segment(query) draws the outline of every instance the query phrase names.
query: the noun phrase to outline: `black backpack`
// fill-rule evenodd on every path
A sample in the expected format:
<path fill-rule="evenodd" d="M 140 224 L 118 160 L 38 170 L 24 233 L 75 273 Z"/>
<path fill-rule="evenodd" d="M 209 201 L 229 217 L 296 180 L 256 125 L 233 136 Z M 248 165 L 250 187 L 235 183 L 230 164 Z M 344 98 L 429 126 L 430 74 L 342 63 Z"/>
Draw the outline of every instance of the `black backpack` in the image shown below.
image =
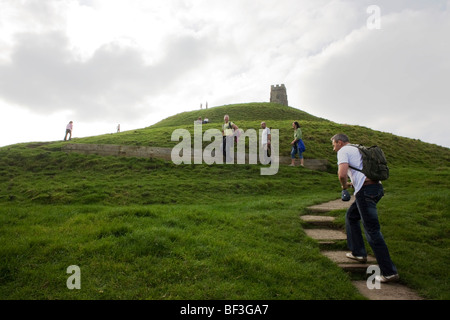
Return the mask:
<path fill-rule="evenodd" d="M 363 167 L 361 170 L 350 166 L 353 169 L 362 172 L 365 176 L 371 180 L 376 181 L 381 181 L 389 179 L 389 169 L 387 165 L 387 161 L 383 151 L 380 147 L 376 146 L 366 147 L 362 145 L 350 144 L 358 149 L 362 157 Z"/>

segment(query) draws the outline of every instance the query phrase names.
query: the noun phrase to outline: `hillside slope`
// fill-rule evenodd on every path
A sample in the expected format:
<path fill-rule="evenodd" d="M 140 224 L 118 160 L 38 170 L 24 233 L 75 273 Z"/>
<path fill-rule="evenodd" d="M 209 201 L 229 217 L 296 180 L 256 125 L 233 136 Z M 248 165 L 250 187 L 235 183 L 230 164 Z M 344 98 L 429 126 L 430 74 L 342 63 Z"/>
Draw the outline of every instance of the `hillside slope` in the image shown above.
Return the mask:
<path fill-rule="evenodd" d="M 386 195 L 379 205 L 381 223 L 392 254 L 404 282 L 430 299 L 449 299 L 448 283 L 449 239 L 449 149 L 363 127 L 339 124 L 307 114 L 297 109 L 269 104 L 242 104 L 187 112 L 168 118 L 153 126 L 120 133 L 73 139 L 72 143 L 114 144 L 171 147 L 178 143 L 169 139 L 174 129 L 185 128 L 193 132 L 193 121 L 207 111 L 212 122 L 202 128 L 220 128 L 225 112 L 243 129 L 259 129 L 261 120 L 265 120 L 270 127 L 280 130 L 280 153 L 289 154 L 293 131 L 291 125 L 295 119 L 301 123 L 307 148 L 305 157 L 327 159 L 331 167 L 329 172 L 314 171 L 305 168 L 282 166 L 275 176 L 260 176 L 260 165 L 177 165 L 157 159 L 70 154 L 60 151 L 65 142 L 24 143 L 0 148 L 0 261 L 0 299 L 301 299 L 361 299 L 349 280 L 348 275 L 319 253 L 318 244 L 305 235 L 298 215 L 307 214 L 307 206 L 339 198 L 340 188 L 336 176 L 336 157 L 331 147 L 330 137 L 338 132 L 347 133 L 354 142 L 381 145 L 386 152 L 391 169 L 391 178 L 384 183 Z M 83 289 L 78 291 L 66 289 L 66 268 L 73 263 L 82 267 Z M 343 225 L 344 212 L 335 212 L 338 222 Z"/>
<path fill-rule="evenodd" d="M 221 106 L 206 109 L 180 113 L 165 119 L 149 127 L 112 134 L 108 134 L 85 138 L 74 138 L 71 143 L 113 144 L 142 146 L 165 147 L 171 148 L 176 145 L 178 141 L 171 141 L 171 134 L 177 128 L 183 128 L 189 130 L 193 136 L 193 123 L 199 117 L 208 118 L 211 123 L 203 125 L 203 131 L 211 128 L 220 129 L 225 114 L 243 130 L 252 129 L 259 130 L 261 121 L 265 121 L 268 127 L 279 130 L 280 138 L 280 156 L 290 156 L 290 144 L 293 135 L 292 122 L 299 121 L 303 132 L 303 136 L 307 149 L 304 154 L 305 158 L 318 159 L 327 159 L 332 167 L 336 161 L 336 156 L 332 150 L 330 139 L 334 134 L 342 132 L 347 134 L 352 142 L 367 145 L 378 145 L 383 148 L 391 166 L 404 167 L 413 165 L 431 168 L 436 167 L 447 166 L 450 161 L 450 149 L 423 142 L 419 140 L 406 138 L 360 126 L 340 124 L 322 118 L 316 117 L 298 109 L 270 103 L 250 103 Z M 55 143 L 53 147 L 60 147 L 62 143 Z M 210 142 L 203 142 L 205 147 Z"/>

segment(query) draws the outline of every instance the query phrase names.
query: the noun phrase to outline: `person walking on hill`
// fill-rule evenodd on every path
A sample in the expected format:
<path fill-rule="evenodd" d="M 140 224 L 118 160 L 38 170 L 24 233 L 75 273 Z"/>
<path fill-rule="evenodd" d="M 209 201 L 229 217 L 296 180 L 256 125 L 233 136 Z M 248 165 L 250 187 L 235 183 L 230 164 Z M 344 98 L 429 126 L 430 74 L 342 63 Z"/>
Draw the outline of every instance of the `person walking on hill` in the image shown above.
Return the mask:
<path fill-rule="evenodd" d="M 300 164 L 303 168 L 304 164 L 304 161 L 302 152 L 298 146 L 298 142 L 302 139 L 302 131 L 300 127 L 300 124 L 296 121 L 292 122 L 292 126 L 294 130 L 294 139 L 291 143 L 292 147 L 291 152 L 291 164 L 288 166 L 295 166 L 295 162 L 296 154 L 298 153 L 300 161 Z"/>
<path fill-rule="evenodd" d="M 261 127 L 263 130 L 262 132 L 261 143 L 263 150 L 263 164 L 268 164 L 272 161 L 269 154 L 271 149 L 271 133 L 270 128 L 267 127 L 265 122 L 261 122 Z"/>
<path fill-rule="evenodd" d="M 66 133 L 64 139 L 65 142 L 67 140 L 67 136 L 69 135 L 69 139 L 70 141 L 72 137 L 73 121 L 71 121 L 67 124 L 66 129 Z"/>
<path fill-rule="evenodd" d="M 383 187 L 380 181 L 374 181 L 369 179 L 361 172 L 352 168 L 362 170 L 362 157 L 358 149 L 350 144 L 348 136 L 344 134 L 337 134 L 331 138 L 334 152 L 337 152 L 338 168 L 338 177 L 342 187 L 342 200 L 348 201 L 351 198 L 347 190 L 350 185 L 354 187 L 355 201 L 351 204 L 346 213 L 345 221 L 346 225 L 347 241 L 351 253 L 347 253 L 348 258 L 364 263 L 367 261 L 367 254 L 362 235 L 360 223 L 362 221 L 367 240 L 373 251 L 377 260 L 382 275 L 375 276 L 377 281 L 384 282 L 398 281 L 399 277 L 396 267 L 391 259 L 388 248 L 381 232 L 376 204 L 383 197 L 384 193 Z M 348 176 L 352 182 L 348 183 Z"/>
<path fill-rule="evenodd" d="M 239 130 L 238 126 L 233 123 L 234 122 L 229 121 L 229 115 L 225 115 L 224 118 L 224 124 L 222 125 L 223 145 L 223 155 L 226 159 L 227 164 L 228 163 L 232 163 L 233 161 L 232 157 L 231 156 L 231 149 L 234 145 L 233 138 L 234 140 L 234 130 Z"/>

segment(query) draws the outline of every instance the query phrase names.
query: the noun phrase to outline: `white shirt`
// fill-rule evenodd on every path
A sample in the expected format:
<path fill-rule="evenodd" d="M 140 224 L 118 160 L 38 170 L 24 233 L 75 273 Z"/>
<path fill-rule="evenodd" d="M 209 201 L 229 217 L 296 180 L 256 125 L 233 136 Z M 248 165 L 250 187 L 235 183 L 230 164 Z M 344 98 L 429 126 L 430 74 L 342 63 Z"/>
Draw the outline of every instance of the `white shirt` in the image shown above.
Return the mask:
<path fill-rule="evenodd" d="M 262 142 L 261 140 L 262 145 L 267 144 L 268 142 L 268 135 L 271 134 L 270 130 L 267 126 L 264 130 L 263 128 L 262 135 Z"/>
<path fill-rule="evenodd" d="M 358 169 L 362 169 L 362 157 L 358 149 L 358 148 L 348 145 L 341 147 L 337 154 L 338 165 L 344 163 L 348 163 L 349 165 Z M 351 180 L 355 190 L 355 194 L 360 190 L 364 183 L 366 176 L 362 173 L 349 167 L 348 173 L 348 177 L 349 176 Z"/>
<path fill-rule="evenodd" d="M 223 128 L 224 136 L 233 136 L 234 132 L 233 125 L 234 123 L 230 121 L 223 124 Z"/>

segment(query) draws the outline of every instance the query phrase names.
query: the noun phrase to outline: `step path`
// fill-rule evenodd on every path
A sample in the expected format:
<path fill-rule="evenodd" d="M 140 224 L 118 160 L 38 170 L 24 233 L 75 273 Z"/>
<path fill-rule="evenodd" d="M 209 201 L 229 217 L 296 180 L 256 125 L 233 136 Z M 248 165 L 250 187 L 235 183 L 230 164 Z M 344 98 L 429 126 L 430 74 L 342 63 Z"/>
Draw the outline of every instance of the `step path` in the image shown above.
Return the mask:
<path fill-rule="evenodd" d="M 315 205 L 308 208 L 312 215 L 304 215 L 299 218 L 313 228 L 306 228 L 305 233 L 310 237 L 316 240 L 322 245 L 334 244 L 338 241 L 346 240 L 346 234 L 341 230 L 337 229 L 336 225 L 333 225 L 335 218 L 330 216 L 321 215 L 330 211 L 348 208 L 354 199 L 352 195 L 351 201 L 345 202 L 339 199 L 318 205 Z M 368 280 L 355 280 L 351 282 L 363 296 L 370 300 L 424 300 L 417 293 L 400 283 L 393 283 L 381 284 L 381 289 L 369 289 Z M 340 267 L 347 272 L 354 274 L 366 275 L 366 277 L 372 276 L 373 272 L 367 273 L 368 268 L 376 264 L 376 258 L 370 255 L 366 263 L 362 263 L 346 258 L 347 251 L 323 249 L 321 253 L 337 264 Z"/>

